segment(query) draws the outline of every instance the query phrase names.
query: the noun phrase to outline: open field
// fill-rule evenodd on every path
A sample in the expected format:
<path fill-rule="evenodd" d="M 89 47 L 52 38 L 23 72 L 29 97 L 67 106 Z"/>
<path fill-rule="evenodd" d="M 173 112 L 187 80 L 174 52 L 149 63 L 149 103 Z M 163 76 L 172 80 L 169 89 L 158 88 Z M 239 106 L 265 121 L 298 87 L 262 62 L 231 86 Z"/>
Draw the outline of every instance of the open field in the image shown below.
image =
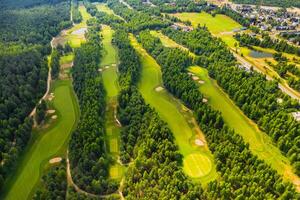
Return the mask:
<path fill-rule="evenodd" d="M 109 172 L 111 178 L 116 179 L 121 179 L 123 175 L 125 169 L 116 161 L 119 159 L 120 137 L 120 128 L 115 119 L 116 110 L 117 104 L 117 96 L 119 91 L 118 78 L 117 65 L 118 61 L 117 56 L 117 52 L 115 48 L 112 44 L 112 36 L 114 31 L 108 26 L 103 25 L 101 33 L 103 37 L 103 56 L 101 60 L 100 67 L 102 70 L 102 75 L 104 86 L 106 93 L 107 97 L 106 99 L 107 103 L 105 116 L 106 122 L 105 121 L 106 133 L 106 142 L 108 149 L 109 154 L 114 158 L 115 163 L 110 167 Z"/>
<path fill-rule="evenodd" d="M 160 66 L 155 61 L 142 47 L 132 35 L 130 36 L 131 42 L 141 56 L 142 68 L 141 80 L 138 86 L 140 91 L 147 103 L 154 107 L 161 117 L 168 125 L 172 132 L 173 132 L 180 151 L 184 157 L 184 171 L 193 178 L 197 178 L 204 184 L 217 178 L 217 175 L 212 155 L 208 149 L 208 147 L 205 141 L 205 137 L 197 125 L 192 113 L 164 89 L 163 88 L 162 76 Z M 199 139 L 204 142 L 204 146 L 200 147 L 194 144 L 196 139 Z M 187 159 L 190 154 L 204 158 L 196 160 Z M 201 169 L 202 173 L 195 173 L 195 168 Z M 203 160 L 210 160 L 206 163 L 203 163 Z M 193 172 L 189 173 L 191 169 Z"/>
<path fill-rule="evenodd" d="M 124 20 L 122 17 L 114 13 L 114 11 L 110 9 L 107 5 L 108 4 L 101 3 L 97 3 L 95 4 L 98 10 L 106 13 L 110 15 L 114 15 L 118 17 L 119 17 L 119 18 Z"/>
<path fill-rule="evenodd" d="M 219 34 L 223 32 L 230 32 L 234 30 L 235 29 L 240 29 L 242 26 L 235 21 L 229 17 L 225 15 L 219 15 L 219 14 L 214 17 L 213 17 L 209 14 L 205 12 L 197 13 L 187 13 L 183 12 L 185 13 L 179 13 L 173 14 L 171 15 L 179 18 L 184 21 L 190 21 L 192 25 L 192 26 L 197 27 L 199 23 L 201 26 L 205 25 L 212 34 Z"/>
<path fill-rule="evenodd" d="M 41 131 L 35 132 L 33 137 L 24 153 L 14 176 L 10 178 L 5 186 L 3 196 L 4 199 L 13 200 L 29 199 L 32 194 L 32 191 L 38 183 L 44 167 L 48 163 L 51 158 L 64 154 L 65 152 L 70 134 L 75 126 L 79 114 L 79 110 L 75 95 L 72 88 L 71 81 L 57 81 L 53 87 L 53 92 L 55 97 L 52 102 L 50 102 L 52 108 L 56 110 L 55 114 L 59 117 L 48 127 Z"/>
<path fill-rule="evenodd" d="M 281 174 L 288 180 L 295 183 L 300 183 L 300 179 L 295 175 L 288 159 L 282 155 L 280 151 L 272 142 L 271 138 L 265 133 L 259 130 L 258 126 L 246 116 L 243 113 L 231 100 L 229 96 L 220 88 L 216 82 L 209 77 L 207 70 L 198 66 L 189 67 L 189 71 L 193 73 L 199 77 L 203 84 L 199 84 L 199 88 L 202 94 L 208 99 L 208 103 L 214 108 L 220 111 L 226 123 L 227 124 L 243 137 L 244 141 L 250 144 L 251 151 L 255 153 L 260 159 L 263 159 Z M 167 41 L 169 43 L 173 43 L 173 46 L 181 46 L 166 36 L 162 37 L 158 36 L 164 45 Z"/>
<path fill-rule="evenodd" d="M 243 55 L 241 59 L 243 59 L 254 67 L 258 71 L 265 74 L 269 77 L 278 79 L 281 82 L 283 90 L 288 92 L 288 94 L 294 98 L 300 99 L 300 93 L 290 87 L 285 79 L 281 78 L 275 70 L 267 64 L 267 60 L 272 63 L 277 62 L 272 58 L 263 57 L 259 58 L 255 58 L 250 55 L 251 51 L 248 47 L 235 47 L 235 43 L 238 44 L 238 41 L 233 37 L 234 33 L 233 30 L 243 27 L 232 19 L 224 15 L 217 15 L 213 18 L 210 14 L 203 12 L 200 13 L 180 13 L 172 14 L 172 16 L 175 16 L 184 21 L 190 20 L 192 24 L 195 28 L 200 24 L 201 26 L 205 24 L 208 29 L 213 35 L 222 39 L 234 53 L 236 50 L 239 55 Z M 263 52 L 270 53 L 270 50 L 263 48 L 258 49 Z M 298 57 L 290 54 L 283 54 L 291 59 L 294 57 Z"/>

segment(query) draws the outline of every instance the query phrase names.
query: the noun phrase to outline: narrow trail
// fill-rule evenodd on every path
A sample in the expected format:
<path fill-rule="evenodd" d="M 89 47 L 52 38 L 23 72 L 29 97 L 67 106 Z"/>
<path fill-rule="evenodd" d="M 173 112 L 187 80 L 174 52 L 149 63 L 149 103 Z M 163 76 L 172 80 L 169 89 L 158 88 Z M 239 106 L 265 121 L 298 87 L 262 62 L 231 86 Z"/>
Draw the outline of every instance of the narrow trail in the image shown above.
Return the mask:
<path fill-rule="evenodd" d="M 43 96 L 36 105 L 29 115 L 29 117 L 33 117 L 35 115 L 37 106 L 38 105 L 43 101 L 41 100 L 45 100 L 47 97 L 49 93 L 51 84 L 52 77 L 51 76 L 51 68 L 49 64 L 48 69 L 47 85 L 46 91 Z M 52 50 L 54 47 L 53 42 L 55 38 L 56 37 L 53 37 L 50 43 L 51 45 Z"/>

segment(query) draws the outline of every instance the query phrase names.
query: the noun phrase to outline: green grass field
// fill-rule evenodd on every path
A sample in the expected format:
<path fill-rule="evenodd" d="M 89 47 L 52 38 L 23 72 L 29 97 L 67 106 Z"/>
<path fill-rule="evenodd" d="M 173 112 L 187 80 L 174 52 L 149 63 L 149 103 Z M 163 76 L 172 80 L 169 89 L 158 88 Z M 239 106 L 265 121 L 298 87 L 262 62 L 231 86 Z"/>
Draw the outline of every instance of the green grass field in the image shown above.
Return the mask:
<path fill-rule="evenodd" d="M 202 27 L 204 25 L 208 28 L 210 32 L 214 34 L 218 34 L 224 32 L 229 32 L 235 30 L 233 29 L 238 29 L 242 27 L 242 26 L 235 21 L 233 20 L 229 17 L 225 15 L 219 15 L 219 14 L 214 17 L 213 17 L 209 14 L 205 12 L 197 13 L 189 13 L 183 12 L 185 13 L 181 13 L 171 14 L 174 16 L 179 18 L 184 21 L 190 21 L 195 28 L 199 23 Z"/>
<path fill-rule="evenodd" d="M 117 96 L 119 91 L 118 78 L 117 66 L 118 62 L 117 52 L 115 48 L 112 44 L 112 36 L 114 32 L 109 26 L 103 25 L 101 33 L 103 37 L 103 56 L 101 60 L 100 67 L 103 71 L 101 72 L 102 74 L 103 81 L 106 92 L 107 98 L 106 97 L 107 103 L 107 108 L 105 116 L 106 120 L 105 124 L 106 130 L 106 143 L 108 147 L 109 154 L 114 158 L 115 163 L 110 168 L 109 173 L 111 178 L 116 179 L 121 179 L 124 173 L 124 167 L 115 161 L 117 161 L 119 157 L 120 139 L 120 128 L 115 120 L 115 115 L 117 103 Z"/>
<path fill-rule="evenodd" d="M 201 147 L 195 145 L 195 139 L 199 138 L 205 141 L 204 136 L 196 124 L 192 114 L 177 100 L 164 89 L 158 92 L 157 87 L 162 86 L 163 82 L 162 81 L 160 66 L 155 61 L 141 46 L 131 34 L 131 42 L 141 56 L 142 70 L 141 79 L 139 85 L 139 90 L 146 101 L 149 104 L 156 109 L 162 119 L 168 124 L 174 135 L 180 151 L 184 157 L 184 171 L 193 178 L 198 178 L 204 185 L 218 176 L 216 172 L 214 163 L 213 162 L 213 158 L 207 146 Z M 191 162 L 191 159 L 187 159 L 189 155 L 197 155 L 205 160 L 209 160 L 209 162 L 203 162 L 199 159 L 195 161 Z M 203 173 L 198 173 L 196 172 L 199 167 Z M 187 169 L 192 169 L 190 174 Z"/>
<path fill-rule="evenodd" d="M 114 11 L 110 9 L 107 5 L 108 4 L 102 3 L 97 3 L 96 6 L 98 10 L 106 13 L 110 15 L 114 15 L 118 17 L 119 17 L 119 18 L 124 20 L 122 17 L 114 13 Z"/>
<path fill-rule="evenodd" d="M 38 183 L 44 166 L 48 164 L 49 159 L 58 156 L 63 156 L 67 147 L 67 144 L 70 134 L 75 126 L 79 114 L 79 110 L 74 92 L 72 88 L 71 81 L 57 81 L 53 87 L 54 97 L 53 102 L 50 102 L 55 110 L 58 117 L 54 122 L 52 122 L 48 128 L 42 131 L 35 132 L 33 137 L 24 153 L 16 171 L 13 176 L 8 181 L 5 185 L 1 198 L 9 200 L 18 200 L 29 199 L 33 190 Z"/>

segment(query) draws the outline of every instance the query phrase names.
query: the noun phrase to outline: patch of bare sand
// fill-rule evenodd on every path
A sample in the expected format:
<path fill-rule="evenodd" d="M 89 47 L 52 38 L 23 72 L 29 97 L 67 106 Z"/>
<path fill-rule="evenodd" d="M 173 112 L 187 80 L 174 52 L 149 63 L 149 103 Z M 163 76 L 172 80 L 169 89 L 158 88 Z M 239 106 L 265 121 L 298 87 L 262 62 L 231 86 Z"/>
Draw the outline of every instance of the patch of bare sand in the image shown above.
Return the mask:
<path fill-rule="evenodd" d="M 62 158 L 60 157 L 56 157 L 49 160 L 50 165 L 51 164 L 57 163 L 62 161 Z"/>

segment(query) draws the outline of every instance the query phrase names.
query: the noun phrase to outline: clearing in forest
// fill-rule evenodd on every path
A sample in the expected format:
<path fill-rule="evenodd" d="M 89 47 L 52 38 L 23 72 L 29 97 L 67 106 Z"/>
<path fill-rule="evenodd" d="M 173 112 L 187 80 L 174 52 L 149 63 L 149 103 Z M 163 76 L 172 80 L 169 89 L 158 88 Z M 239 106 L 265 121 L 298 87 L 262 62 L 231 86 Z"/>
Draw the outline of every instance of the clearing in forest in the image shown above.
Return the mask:
<path fill-rule="evenodd" d="M 192 112 L 183 105 L 180 101 L 176 99 L 165 90 L 156 91 L 156 88 L 163 87 L 162 75 L 160 67 L 156 62 L 141 46 L 133 35 L 130 35 L 131 43 L 140 55 L 142 66 L 141 79 L 139 85 L 139 90 L 146 101 L 149 104 L 156 109 L 160 116 L 168 125 L 174 135 L 180 151 L 184 157 L 184 171 L 190 176 L 201 181 L 201 183 L 205 184 L 217 178 L 217 174 L 212 154 L 209 150 L 203 134 L 197 124 Z M 198 159 L 189 159 L 195 156 Z M 198 141 L 203 141 L 200 145 Z"/>
<path fill-rule="evenodd" d="M 11 200 L 26 199 L 30 199 L 32 192 L 40 179 L 42 171 L 51 158 L 64 153 L 65 151 L 70 134 L 74 128 L 79 115 L 79 110 L 77 101 L 70 80 L 65 80 L 63 81 L 57 81 L 54 85 L 52 91 L 55 97 L 49 104 L 51 104 L 51 108 L 56 109 L 55 113 L 58 117 L 50 126 L 43 130 L 34 132 L 31 140 L 28 145 L 28 147 L 25 151 L 21 161 L 19 162 L 18 167 L 12 178 L 9 179 L 3 191 L 7 193 L 2 195 L 3 199 Z"/>
<path fill-rule="evenodd" d="M 225 122 L 229 127 L 233 128 L 236 132 L 242 136 L 246 143 L 250 143 L 250 150 L 261 159 L 265 160 L 269 164 L 276 170 L 278 171 L 278 173 L 283 175 L 285 179 L 295 183 L 296 187 L 300 182 L 300 178 L 293 173 L 293 169 L 289 161 L 280 151 L 273 143 L 270 137 L 265 133 L 261 131 L 255 123 L 246 116 L 243 113 L 234 103 L 226 93 L 218 86 L 217 82 L 209 77 L 207 70 L 198 66 L 194 66 L 189 68 L 189 72 L 190 74 L 199 78 L 197 81 L 199 85 L 199 89 L 204 96 L 208 99 L 208 103 L 215 109 L 221 112 Z M 166 36 L 162 37 L 156 34 L 159 37 L 163 44 L 167 42 L 172 44 L 172 46 L 181 46 Z"/>
<path fill-rule="evenodd" d="M 111 178 L 116 179 L 121 179 L 124 171 L 124 167 L 118 163 L 119 158 L 120 140 L 120 126 L 116 120 L 117 97 L 119 90 L 118 79 L 117 64 L 118 60 L 117 51 L 112 44 L 112 40 L 113 30 L 108 26 L 102 24 L 102 29 L 101 33 L 103 37 L 103 51 L 100 66 L 102 70 L 102 75 L 104 87 L 106 91 L 106 96 L 107 94 L 106 101 L 107 105 L 106 106 L 105 120 L 106 134 L 106 145 L 110 155 L 114 158 L 114 164 L 110 168 L 109 173 Z"/>
<path fill-rule="evenodd" d="M 115 16 L 120 18 L 120 19 L 124 20 L 122 17 L 114 13 L 114 11 L 110 9 L 107 5 L 108 4 L 102 3 L 95 3 L 96 7 L 99 11 L 101 11 L 110 15 L 115 15 Z"/>

